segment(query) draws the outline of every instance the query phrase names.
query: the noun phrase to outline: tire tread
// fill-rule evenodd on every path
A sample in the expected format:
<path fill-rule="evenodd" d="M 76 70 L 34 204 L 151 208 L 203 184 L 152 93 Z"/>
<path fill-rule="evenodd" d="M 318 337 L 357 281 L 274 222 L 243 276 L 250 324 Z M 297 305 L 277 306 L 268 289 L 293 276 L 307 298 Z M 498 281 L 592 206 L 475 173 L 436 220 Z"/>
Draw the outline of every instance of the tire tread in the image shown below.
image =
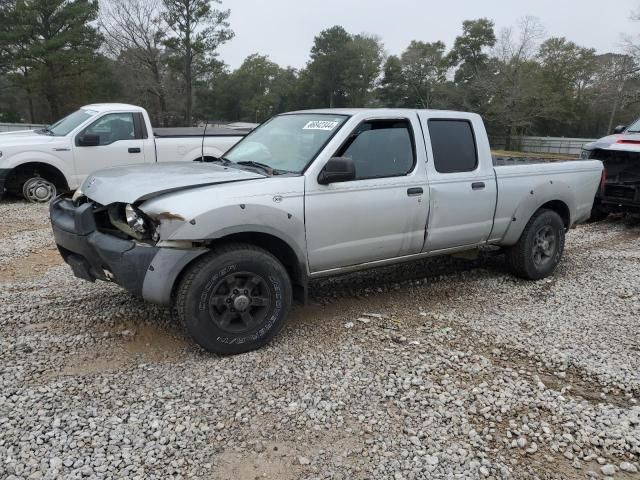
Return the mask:
<path fill-rule="evenodd" d="M 541 216 L 551 213 L 557 216 L 562 221 L 557 212 L 550 209 L 542 208 L 534 213 L 527 223 L 517 243 L 511 247 L 507 249 L 505 257 L 507 264 L 513 273 L 520 278 L 529 279 L 536 279 L 543 278 L 530 271 L 528 264 L 529 249 L 527 243 L 527 239 L 534 224 Z M 561 247 L 564 248 L 564 239 L 560 238 Z"/>
<path fill-rule="evenodd" d="M 272 254 L 266 250 L 253 244 L 245 243 L 229 243 L 214 247 L 210 252 L 198 258 L 193 264 L 188 267 L 188 270 L 180 281 L 175 298 L 175 305 L 180 323 L 188 331 L 185 313 L 187 309 L 187 301 L 188 293 L 192 286 L 194 281 L 200 272 L 215 258 L 225 254 L 251 250 L 255 252 L 266 256 L 275 263 L 282 266 L 281 262 Z M 285 322 L 281 323 L 280 327 L 271 332 L 269 336 L 265 339 L 265 343 L 272 339 L 283 327 Z M 217 353 L 226 354 L 223 351 Z M 282 267 L 287 275 L 286 269 Z"/>

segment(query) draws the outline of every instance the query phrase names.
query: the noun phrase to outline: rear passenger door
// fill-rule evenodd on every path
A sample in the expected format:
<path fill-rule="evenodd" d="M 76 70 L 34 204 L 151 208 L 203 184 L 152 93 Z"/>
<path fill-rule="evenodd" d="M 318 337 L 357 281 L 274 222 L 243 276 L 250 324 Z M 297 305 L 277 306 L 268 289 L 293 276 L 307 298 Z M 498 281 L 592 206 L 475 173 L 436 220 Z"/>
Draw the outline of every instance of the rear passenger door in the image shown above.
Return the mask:
<path fill-rule="evenodd" d="M 355 165 L 356 179 L 327 185 L 317 184 L 317 174 L 307 175 L 305 197 L 305 220 L 307 232 L 308 259 L 311 271 L 315 272 L 403 256 L 420 252 L 424 241 L 424 232 L 428 211 L 428 193 L 424 168 L 424 145 L 421 136 L 417 138 L 421 152 L 417 150 L 415 140 L 421 128 L 415 118 L 378 118 L 359 122 L 338 150 L 329 154 L 334 157 L 350 157 Z"/>
<path fill-rule="evenodd" d="M 486 133 L 481 119 L 475 115 L 469 118 L 456 118 L 455 112 L 430 112 L 426 111 L 419 114 L 426 141 L 428 158 L 427 167 L 430 191 L 430 213 L 424 250 L 428 252 L 465 246 L 472 246 L 485 242 L 491 233 L 495 211 L 497 188 Z M 484 155 L 481 162 L 479 152 Z"/>

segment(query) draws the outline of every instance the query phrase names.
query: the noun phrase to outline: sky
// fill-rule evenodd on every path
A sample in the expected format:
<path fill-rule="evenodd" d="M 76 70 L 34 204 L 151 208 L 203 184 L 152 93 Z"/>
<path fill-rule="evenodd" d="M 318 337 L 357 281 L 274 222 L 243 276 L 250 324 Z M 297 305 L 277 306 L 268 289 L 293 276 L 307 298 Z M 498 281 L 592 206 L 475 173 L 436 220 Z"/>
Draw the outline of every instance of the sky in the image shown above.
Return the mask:
<path fill-rule="evenodd" d="M 594 48 L 600 53 L 621 51 L 621 33 L 640 35 L 640 23 L 634 23 L 629 19 L 631 11 L 640 8 L 640 0 L 618 0 L 614 1 L 592 0 L 438 0 L 222 0 L 222 7 L 231 9 L 230 23 L 236 37 L 218 49 L 221 59 L 233 68 L 238 67 L 247 56 L 253 53 L 266 55 L 282 66 L 302 67 L 306 64 L 314 37 L 322 30 L 337 24 L 341 25 L 349 32 L 375 34 L 380 37 L 388 54 L 400 54 L 413 39 L 428 42 L 443 40 L 449 49 L 456 36 L 460 34 L 463 20 L 484 17 L 494 20 L 497 32 L 502 28 L 515 26 L 520 18 L 529 15 L 536 16 L 544 26 L 547 36 L 564 36 L 582 46 Z"/>

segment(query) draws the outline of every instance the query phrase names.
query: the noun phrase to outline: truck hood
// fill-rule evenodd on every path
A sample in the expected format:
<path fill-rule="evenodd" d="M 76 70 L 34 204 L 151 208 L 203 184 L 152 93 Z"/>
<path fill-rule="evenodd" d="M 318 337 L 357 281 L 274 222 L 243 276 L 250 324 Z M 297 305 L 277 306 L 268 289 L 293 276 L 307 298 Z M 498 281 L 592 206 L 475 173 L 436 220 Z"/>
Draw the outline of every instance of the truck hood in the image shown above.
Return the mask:
<path fill-rule="evenodd" d="M 0 148 L 4 148 L 16 146 L 20 147 L 38 145 L 48 145 L 52 143 L 66 143 L 65 137 L 61 137 L 39 134 L 32 130 L 29 131 L 5 132 L 0 133 Z"/>
<path fill-rule="evenodd" d="M 597 149 L 621 151 L 640 152 L 640 133 L 623 133 L 621 134 L 616 134 L 607 136 L 599 139 L 594 142 L 588 143 L 582 147 L 586 150 L 592 150 Z"/>
<path fill-rule="evenodd" d="M 134 203 L 152 198 L 162 194 L 195 187 L 257 179 L 266 177 L 264 175 L 250 171 L 210 163 L 190 162 L 177 162 L 117 167 L 98 171 L 92 174 L 86 179 L 81 188 L 83 193 L 89 198 L 103 205 L 108 205 L 115 202 Z"/>
<path fill-rule="evenodd" d="M 19 130 L 17 131 L 0 132 L 0 139 L 2 139 L 10 137 L 19 137 L 34 136 L 38 135 L 35 130 Z"/>

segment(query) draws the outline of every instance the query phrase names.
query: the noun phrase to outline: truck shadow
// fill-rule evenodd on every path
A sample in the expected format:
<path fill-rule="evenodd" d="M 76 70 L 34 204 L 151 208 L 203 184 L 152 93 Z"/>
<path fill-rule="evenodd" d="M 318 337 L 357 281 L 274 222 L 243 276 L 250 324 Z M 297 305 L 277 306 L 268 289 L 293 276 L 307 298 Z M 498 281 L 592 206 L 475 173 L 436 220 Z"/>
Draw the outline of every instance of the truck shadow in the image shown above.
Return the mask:
<path fill-rule="evenodd" d="M 477 259 L 471 260 L 449 256 L 436 257 L 389 266 L 375 268 L 363 271 L 312 281 L 310 285 L 310 300 L 315 303 L 321 303 L 329 298 L 338 298 L 359 297 L 370 294 L 378 294 L 402 289 L 404 286 L 434 283 L 456 274 L 481 269 L 499 275 L 509 274 L 502 255 L 496 252 L 482 252 Z"/>

